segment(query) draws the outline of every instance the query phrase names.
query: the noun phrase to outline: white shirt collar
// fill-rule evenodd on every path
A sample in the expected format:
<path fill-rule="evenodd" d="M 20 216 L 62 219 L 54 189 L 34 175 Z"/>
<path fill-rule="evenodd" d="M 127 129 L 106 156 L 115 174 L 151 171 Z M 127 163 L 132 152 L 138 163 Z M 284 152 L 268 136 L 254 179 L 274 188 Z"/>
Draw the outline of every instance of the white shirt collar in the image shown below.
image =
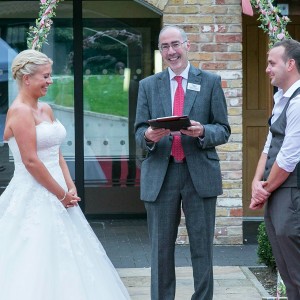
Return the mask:
<path fill-rule="evenodd" d="M 274 99 L 275 103 L 279 102 L 282 99 L 287 99 L 291 97 L 295 90 L 299 87 L 300 87 L 300 80 L 297 80 L 284 94 L 283 91 L 281 88 L 278 88 L 278 90 L 274 95 Z"/>
<path fill-rule="evenodd" d="M 283 97 L 287 97 L 288 98 L 292 96 L 292 95 L 299 86 L 300 88 L 300 80 L 297 80 L 283 95 Z"/>
<path fill-rule="evenodd" d="M 188 76 L 190 65 L 189 61 L 187 66 L 179 76 L 182 76 L 183 78 L 187 80 L 188 78 Z M 170 80 L 171 80 L 176 76 L 177 76 L 179 75 L 177 75 L 172 71 L 170 67 L 168 67 L 168 71 L 170 76 Z"/>

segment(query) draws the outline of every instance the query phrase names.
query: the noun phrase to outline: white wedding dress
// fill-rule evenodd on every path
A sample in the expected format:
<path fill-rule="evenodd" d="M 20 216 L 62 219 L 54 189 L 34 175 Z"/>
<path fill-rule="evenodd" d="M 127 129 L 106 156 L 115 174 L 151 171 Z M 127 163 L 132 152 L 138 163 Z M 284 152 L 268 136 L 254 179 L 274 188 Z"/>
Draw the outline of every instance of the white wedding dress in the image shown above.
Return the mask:
<path fill-rule="evenodd" d="M 4 192 L 0 197 L 0 300 L 114 300 L 131 299 L 117 272 L 107 256 L 104 249 L 89 225 L 79 206 L 66 209 L 56 197 L 37 182 L 26 169 L 22 162 L 18 146 L 14 137 L 7 141 L 14 158 L 15 167 L 14 176 Z M 66 184 L 59 163 L 59 148 L 66 135 L 65 127 L 58 121 L 52 123 L 44 122 L 36 126 L 38 156 L 58 183 L 66 190 Z"/>

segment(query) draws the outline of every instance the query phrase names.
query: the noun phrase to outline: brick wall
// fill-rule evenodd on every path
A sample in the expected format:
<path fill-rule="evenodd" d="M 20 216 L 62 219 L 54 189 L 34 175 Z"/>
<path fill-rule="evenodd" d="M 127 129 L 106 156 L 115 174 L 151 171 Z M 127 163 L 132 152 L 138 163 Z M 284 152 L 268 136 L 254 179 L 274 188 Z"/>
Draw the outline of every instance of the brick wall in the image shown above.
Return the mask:
<path fill-rule="evenodd" d="M 215 244 L 243 244 L 242 223 L 243 210 L 242 205 L 242 23 L 241 0 L 157 0 L 159 1 L 149 0 L 147 2 L 163 11 L 163 25 L 177 25 L 182 27 L 186 32 L 191 43 L 191 49 L 189 55 L 189 59 L 194 66 L 217 73 L 221 76 L 228 107 L 229 120 L 232 130 L 229 143 L 218 147 L 218 152 L 221 160 L 224 194 L 218 198 L 216 215 Z M 179 230 L 178 243 L 188 243 L 188 239 L 183 216 Z"/>

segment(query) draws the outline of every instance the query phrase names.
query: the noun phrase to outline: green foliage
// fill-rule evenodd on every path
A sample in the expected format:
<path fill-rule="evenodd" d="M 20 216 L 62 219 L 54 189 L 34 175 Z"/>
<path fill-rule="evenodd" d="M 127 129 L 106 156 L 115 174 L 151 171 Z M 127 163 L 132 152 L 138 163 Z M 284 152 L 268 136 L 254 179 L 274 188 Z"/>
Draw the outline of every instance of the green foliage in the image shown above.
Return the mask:
<path fill-rule="evenodd" d="M 276 264 L 275 259 L 273 255 L 271 245 L 268 238 L 266 230 L 265 223 L 263 222 L 259 225 L 258 230 L 258 237 L 257 235 L 258 241 L 258 247 L 257 252 L 259 259 L 259 263 L 263 263 L 268 267 L 275 271 L 276 269 Z"/>
<path fill-rule="evenodd" d="M 286 293 L 286 287 L 279 273 L 278 272 L 277 287 L 277 295 L 281 297 L 285 297 L 287 296 Z"/>
<path fill-rule="evenodd" d="M 123 76 L 117 75 L 84 75 L 84 110 L 87 111 L 124 117 L 128 117 L 128 92 L 123 90 L 123 84 L 124 80 Z M 53 76 L 53 83 L 49 88 L 47 95 L 43 99 L 43 101 L 67 107 L 74 107 L 74 81 L 73 76 L 66 76 L 60 75 L 58 76 Z"/>

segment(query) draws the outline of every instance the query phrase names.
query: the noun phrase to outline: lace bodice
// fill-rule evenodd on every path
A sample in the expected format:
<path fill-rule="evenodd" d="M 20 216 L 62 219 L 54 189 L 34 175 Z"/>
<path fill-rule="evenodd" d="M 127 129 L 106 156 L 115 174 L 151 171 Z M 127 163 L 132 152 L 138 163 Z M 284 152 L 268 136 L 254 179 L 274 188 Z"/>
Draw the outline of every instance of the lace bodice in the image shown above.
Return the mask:
<path fill-rule="evenodd" d="M 58 163 L 59 159 L 59 148 L 66 136 L 66 131 L 63 125 L 57 120 L 52 123 L 44 121 L 36 126 L 37 152 L 38 156 L 45 165 L 48 165 L 52 163 Z M 14 137 L 13 137 L 8 140 L 9 146 L 14 158 L 15 167 L 22 167 L 23 165 L 21 157 L 17 143 Z"/>

